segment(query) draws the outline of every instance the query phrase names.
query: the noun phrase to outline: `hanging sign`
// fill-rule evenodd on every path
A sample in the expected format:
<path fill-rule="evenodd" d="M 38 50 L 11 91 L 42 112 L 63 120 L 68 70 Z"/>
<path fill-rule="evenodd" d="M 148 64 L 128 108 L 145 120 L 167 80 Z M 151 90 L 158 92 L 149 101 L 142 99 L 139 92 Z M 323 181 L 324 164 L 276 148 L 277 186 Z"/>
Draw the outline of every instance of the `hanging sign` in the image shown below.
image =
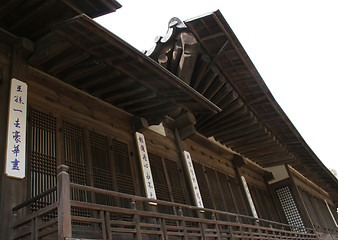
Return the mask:
<path fill-rule="evenodd" d="M 154 185 L 153 180 L 150 164 L 146 146 L 144 135 L 138 132 L 136 132 L 136 139 L 138 150 L 141 167 L 143 178 L 146 193 L 146 197 L 151 199 L 155 199 L 156 201 L 156 194 Z M 150 203 L 156 205 L 158 205 L 155 203 Z"/>
<path fill-rule="evenodd" d="M 245 176 L 241 176 L 241 178 L 244 188 L 247 198 L 249 202 L 250 207 L 253 215 L 255 218 L 258 218 L 258 215 L 256 210 L 255 207 L 252 197 L 250 192 L 245 178 L 243 177 Z"/>
<path fill-rule="evenodd" d="M 189 177 L 191 185 L 193 188 L 194 198 L 197 205 L 197 207 L 199 207 L 204 208 L 204 207 L 197 180 L 194 169 L 191 157 L 189 152 L 185 151 L 182 153 L 184 153 L 185 163 L 188 170 Z"/>
<path fill-rule="evenodd" d="M 6 176 L 22 179 L 25 177 L 25 172 L 26 152 L 25 148 L 26 144 L 26 127 L 27 105 L 27 84 L 18 80 L 13 78 L 11 82 L 11 86 L 9 104 L 9 110 L 7 140 L 6 167 Z"/>

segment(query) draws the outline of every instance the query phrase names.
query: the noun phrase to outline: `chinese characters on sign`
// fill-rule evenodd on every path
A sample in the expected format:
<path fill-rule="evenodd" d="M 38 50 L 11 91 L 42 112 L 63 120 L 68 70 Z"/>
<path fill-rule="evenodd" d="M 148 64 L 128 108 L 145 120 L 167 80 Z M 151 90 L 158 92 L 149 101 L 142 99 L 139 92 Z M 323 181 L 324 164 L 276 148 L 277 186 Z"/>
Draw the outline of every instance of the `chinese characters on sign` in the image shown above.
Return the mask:
<path fill-rule="evenodd" d="M 189 176 L 191 184 L 193 188 L 194 196 L 197 207 L 205 208 L 204 207 L 197 180 L 194 169 L 190 154 L 190 153 L 186 151 L 182 152 L 184 153 L 185 161 Z"/>
<path fill-rule="evenodd" d="M 250 192 L 245 178 L 243 177 L 245 176 L 241 176 L 241 178 L 245 191 L 252 213 L 255 218 L 258 218 L 258 215 L 255 208 L 254 203 L 252 199 L 251 193 Z"/>
<path fill-rule="evenodd" d="M 151 171 L 150 164 L 147 151 L 144 135 L 138 132 L 136 132 L 136 140 L 138 149 L 141 168 L 143 176 L 144 184 L 146 192 L 146 197 L 152 199 L 156 199 L 156 194 Z M 151 203 L 154 204 L 156 203 Z"/>
<path fill-rule="evenodd" d="M 21 179 L 25 177 L 25 159 L 26 131 L 27 97 L 27 84 L 16 79 L 12 79 L 9 103 L 8 131 L 7 136 L 7 144 L 6 167 L 6 175 L 12 177 L 19 178 Z"/>

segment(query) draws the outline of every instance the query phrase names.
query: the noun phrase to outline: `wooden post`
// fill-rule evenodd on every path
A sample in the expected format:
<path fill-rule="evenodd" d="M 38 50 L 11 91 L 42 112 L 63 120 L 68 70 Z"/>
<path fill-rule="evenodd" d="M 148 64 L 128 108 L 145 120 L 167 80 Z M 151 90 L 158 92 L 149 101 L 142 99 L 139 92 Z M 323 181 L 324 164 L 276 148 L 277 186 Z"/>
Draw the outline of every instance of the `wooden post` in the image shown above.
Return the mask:
<path fill-rule="evenodd" d="M 135 229 L 136 233 L 134 237 L 134 239 L 138 240 L 142 240 L 142 237 L 140 223 L 140 218 L 138 214 L 136 213 L 133 218 L 133 220 L 135 224 Z M 133 201 L 131 203 L 131 209 L 135 210 L 136 211 L 137 211 L 136 207 L 136 203 L 137 202 Z"/>
<path fill-rule="evenodd" d="M 36 217 L 32 219 L 31 222 L 31 240 L 38 240 L 38 236 L 37 225 L 38 224 L 37 221 L 37 217 Z"/>
<path fill-rule="evenodd" d="M 182 218 L 181 223 L 183 230 L 184 235 L 184 239 L 188 239 L 188 234 L 185 219 L 184 221 Z M 179 216 L 183 217 L 183 212 L 181 207 L 180 206 L 178 212 Z"/>
<path fill-rule="evenodd" d="M 58 239 L 61 240 L 72 237 L 71 216 L 70 195 L 70 182 L 69 175 L 66 171 L 70 168 L 69 167 L 65 165 L 61 165 L 56 169 L 58 170 L 57 181 L 58 204 Z"/>
<path fill-rule="evenodd" d="M 109 212 L 105 212 L 105 219 L 106 225 L 107 235 L 109 236 L 107 236 L 109 240 L 112 240 L 111 223 L 110 225 L 110 214 Z"/>
<path fill-rule="evenodd" d="M 161 218 L 163 219 L 160 219 L 161 223 L 161 226 L 162 238 L 160 239 L 164 240 L 168 240 L 167 229 L 166 225 L 166 221 L 165 218 Z"/>
<path fill-rule="evenodd" d="M 104 211 L 100 211 L 100 218 L 102 222 L 101 223 L 102 236 L 104 240 L 108 239 L 107 238 L 107 231 L 106 224 L 105 213 Z"/>

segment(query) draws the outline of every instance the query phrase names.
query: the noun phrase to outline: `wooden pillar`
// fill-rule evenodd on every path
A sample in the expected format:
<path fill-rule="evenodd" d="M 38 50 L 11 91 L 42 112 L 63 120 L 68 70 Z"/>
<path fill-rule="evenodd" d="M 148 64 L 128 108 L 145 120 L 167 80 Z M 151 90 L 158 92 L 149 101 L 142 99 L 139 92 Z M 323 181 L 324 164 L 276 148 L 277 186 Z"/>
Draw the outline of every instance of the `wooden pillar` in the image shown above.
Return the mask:
<path fill-rule="evenodd" d="M 69 175 L 66 171 L 70 168 L 69 167 L 65 165 L 61 165 L 56 169 L 58 170 L 57 183 L 58 205 L 58 239 L 61 240 L 72 237 L 71 214 L 70 197 L 70 182 Z"/>
<path fill-rule="evenodd" d="M 27 199 L 26 179 L 22 180 L 11 178 L 5 176 L 5 171 L 6 151 L 5 151 L 7 139 L 7 132 L 8 112 L 10 83 L 12 78 L 17 78 L 18 80 L 25 81 L 26 62 L 26 58 L 33 50 L 34 46 L 32 42 L 27 39 L 20 38 L 20 39 L 10 36 L 13 40 L 13 46 L 3 46 L 4 42 L 0 42 L 0 103 L 0 143 L 0 168 L 1 172 L 0 189 L 0 228 L 1 238 L 6 239 L 10 239 L 12 234 L 10 231 L 11 224 L 14 219 L 11 209 L 22 202 Z M 26 147 L 27 151 L 30 148 Z"/>

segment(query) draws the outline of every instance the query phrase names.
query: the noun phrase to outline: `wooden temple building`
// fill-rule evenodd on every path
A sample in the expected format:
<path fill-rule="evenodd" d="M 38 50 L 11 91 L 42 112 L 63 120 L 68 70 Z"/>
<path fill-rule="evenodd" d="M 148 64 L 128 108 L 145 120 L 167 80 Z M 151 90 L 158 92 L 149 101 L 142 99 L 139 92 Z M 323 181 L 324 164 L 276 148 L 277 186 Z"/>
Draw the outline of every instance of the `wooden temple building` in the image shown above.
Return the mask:
<path fill-rule="evenodd" d="M 115 11 L 122 6 L 114 0 L 0 0 L 0 7 L 0 219 L 0 238 L 5 239 L 189 239 L 338 239 L 338 181 L 314 154 L 275 100 L 235 35 L 219 11 L 183 22 L 174 17 L 170 22 L 167 35 L 157 38 L 154 48 L 143 54 L 95 22 L 93 18 Z"/>

